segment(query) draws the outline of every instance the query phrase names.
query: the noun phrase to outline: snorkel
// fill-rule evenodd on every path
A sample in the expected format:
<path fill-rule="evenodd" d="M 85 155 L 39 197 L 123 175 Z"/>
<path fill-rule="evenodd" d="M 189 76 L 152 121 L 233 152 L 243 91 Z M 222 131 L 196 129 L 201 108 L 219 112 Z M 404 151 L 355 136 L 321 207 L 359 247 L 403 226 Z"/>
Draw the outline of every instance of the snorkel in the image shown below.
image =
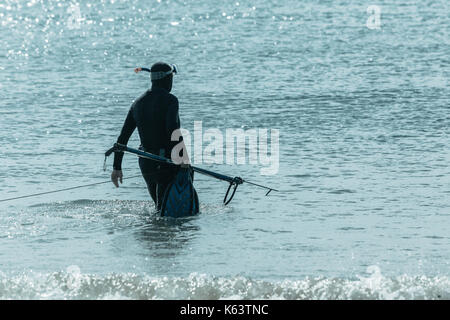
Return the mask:
<path fill-rule="evenodd" d="M 173 74 L 178 74 L 178 67 L 174 64 L 170 64 L 159 62 L 153 65 L 151 69 L 143 67 L 138 67 L 133 70 L 137 73 L 144 71 L 149 72 L 152 83 L 152 87 L 158 87 L 166 89 L 170 92 L 172 88 Z"/>

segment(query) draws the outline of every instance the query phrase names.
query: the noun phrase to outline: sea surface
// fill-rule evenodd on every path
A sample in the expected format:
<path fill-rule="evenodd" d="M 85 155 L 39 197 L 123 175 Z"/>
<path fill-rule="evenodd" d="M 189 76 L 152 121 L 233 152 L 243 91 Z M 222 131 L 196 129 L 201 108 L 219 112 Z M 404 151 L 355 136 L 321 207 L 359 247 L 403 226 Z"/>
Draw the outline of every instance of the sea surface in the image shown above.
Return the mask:
<path fill-rule="evenodd" d="M 191 131 L 195 121 L 202 121 L 203 129 L 279 129 L 279 169 L 277 175 L 261 176 L 261 164 L 202 164 L 201 167 L 280 189 L 266 197 L 264 190 L 248 185 L 240 186 L 234 200 L 226 207 L 221 203 L 228 184 L 197 174 L 194 182 L 200 198 L 201 213 L 198 217 L 176 220 L 158 217 L 140 176 L 136 157 L 126 154 L 123 165 L 125 180 L 118 190 L 110 183 L 0 203 L 0 299 L 450 299 L 450 2 L 446 0 L 408 1 L 338 1 L 256 0 L 210 1 L 122 0 L 111 1 L 0 0 L 0 200 L 15 197 L 108 181 L 113 159 L 107 160 L 107 172 L 103 171 L 104 152 L 115 142 L 132 101 L 150 87 L 148 74 L 135 74 L 132 68 L 164 61 L 179 65 L 172 93 L 179 97 L 181 125 Z M 375 4 L 381 10 L 378 28 L 368 23 L 373 12 L 366 9 Z M 139 139 L 135 132 L 128 145 L 138 147 Z"/>

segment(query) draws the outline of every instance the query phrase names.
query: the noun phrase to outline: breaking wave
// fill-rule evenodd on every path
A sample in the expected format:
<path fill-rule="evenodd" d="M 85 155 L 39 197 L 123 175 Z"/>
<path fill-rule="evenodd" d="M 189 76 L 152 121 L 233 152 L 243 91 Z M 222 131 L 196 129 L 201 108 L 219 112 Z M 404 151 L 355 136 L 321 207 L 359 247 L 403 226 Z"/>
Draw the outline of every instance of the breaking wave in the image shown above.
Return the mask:
<path fill-rule="evenodd" d="M 358 277 L 354 279 L 330 278 L 321 277 L 298 280 L 271 281 L 257 280 L 242 276 L 228 277 L 217 277 L 194 273 L 186 277 L 154 277 L 129 273 L 101 275 L 83 274 L 77 266 L 71 266 L 65 271 L 46 274 L 41 274 L 32 272 L 11 277 L 0 274 L 0 299 L 158 299 L 200 299 L 204 300 L 233 299 L 286 299 L 290 300 L 305 299 L 329 299 L 336 300 L 371 299 L 450 299 L 450 279 L 446 276 L 437 276 L 433 277 L 404 275 L 390 278 L 382 276 L 377 268 L 370 269 L 371 274 L 368 278 Z"/>

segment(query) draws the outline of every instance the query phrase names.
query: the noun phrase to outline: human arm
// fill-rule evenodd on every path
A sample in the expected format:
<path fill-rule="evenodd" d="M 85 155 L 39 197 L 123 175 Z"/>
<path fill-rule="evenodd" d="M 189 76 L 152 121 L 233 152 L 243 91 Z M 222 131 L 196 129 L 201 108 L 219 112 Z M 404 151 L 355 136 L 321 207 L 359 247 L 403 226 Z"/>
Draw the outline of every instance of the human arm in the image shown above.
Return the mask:
<path fill-rule="evenodd" d="M 130 108 L 120 134 L 118 138 L 117 143 L 125 145 L 128 143 L 129 139 L 134 131 L 136 127 L 136 123 L 133 116 L 132 108 Z M 114 158 L 113 171 L 111 175 L 111 179 L 113 183 L 116 187 L 120 187 L 118 182 L 122 183 L 123 175 L 121 166 L 124 153 L 122 152 L 115 152 Z"/>

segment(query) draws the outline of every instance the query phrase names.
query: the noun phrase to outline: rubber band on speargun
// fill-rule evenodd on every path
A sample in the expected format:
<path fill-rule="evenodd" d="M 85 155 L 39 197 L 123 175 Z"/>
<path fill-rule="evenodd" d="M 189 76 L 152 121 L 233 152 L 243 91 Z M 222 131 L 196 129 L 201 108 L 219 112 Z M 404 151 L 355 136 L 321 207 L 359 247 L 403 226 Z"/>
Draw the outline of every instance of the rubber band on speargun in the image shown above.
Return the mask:
<path fill-rule="evenodd" d="M 239 177 L 235 177 L 231 183 L 230 181 L 230 184 L 225 195 L 223 202 L 225 206 L 229 204 L 233 198 L 236 192 L 238 185 L 242 184 L 243 182 L 243 180 Z M 232 192 L 230 197 L 228 198 L 229 193 L 231 189 L 234 186 L 233 192 Z"/>

